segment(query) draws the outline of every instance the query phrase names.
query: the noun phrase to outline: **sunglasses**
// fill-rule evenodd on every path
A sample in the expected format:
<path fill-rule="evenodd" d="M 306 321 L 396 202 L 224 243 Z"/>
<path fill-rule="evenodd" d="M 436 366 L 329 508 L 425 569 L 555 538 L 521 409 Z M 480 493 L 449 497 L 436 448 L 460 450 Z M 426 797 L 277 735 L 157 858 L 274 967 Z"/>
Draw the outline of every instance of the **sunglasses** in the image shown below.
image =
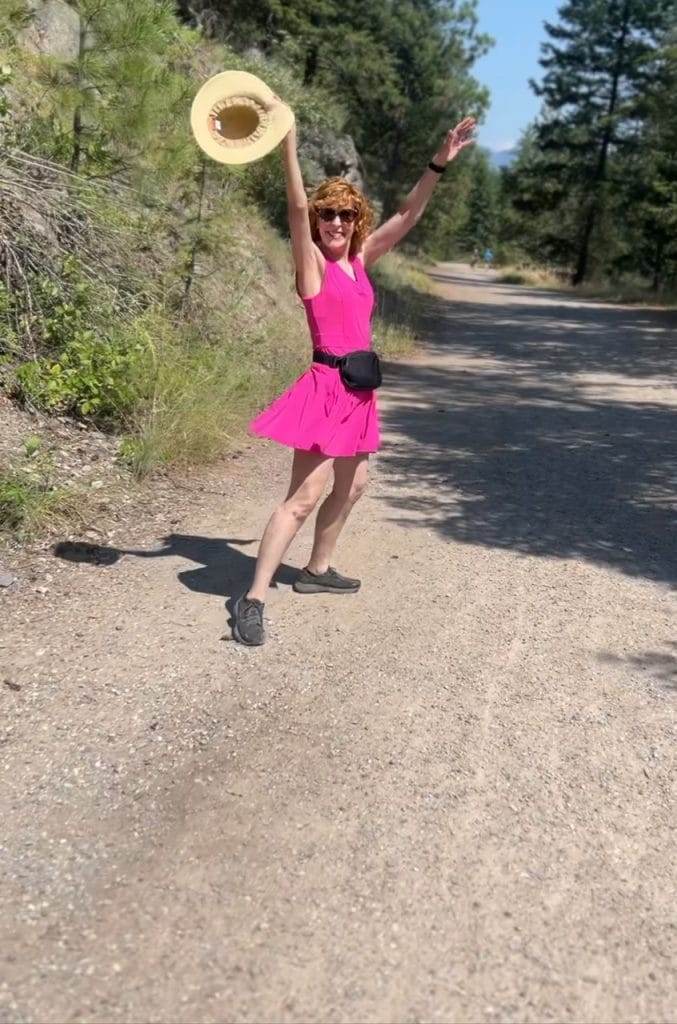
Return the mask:
<path fill-rule="evenodd" d="M 330 207 L 326 207 L 317 209 L 317 214 L 322 221 L 328 223 L 333 221 L 338 214 L 342 224 L 352 224 L 358 216 L 358 212 L 354 209 L 348 208 L 338 210 Z"/>

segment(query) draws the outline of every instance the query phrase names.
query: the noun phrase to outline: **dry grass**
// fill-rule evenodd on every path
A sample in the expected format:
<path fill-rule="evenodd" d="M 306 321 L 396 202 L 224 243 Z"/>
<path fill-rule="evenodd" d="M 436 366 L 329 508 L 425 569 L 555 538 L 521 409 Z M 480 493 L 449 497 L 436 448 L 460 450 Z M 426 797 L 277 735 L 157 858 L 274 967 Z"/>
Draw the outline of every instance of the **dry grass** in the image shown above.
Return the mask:
<path fill-rule="evenodd" d="M 673 292 L 656 293 L 640 282 L 624 281 L 616 283 L 590 281 L 574 287 L 568 283 L 565 277 L 547 269 L 527 266 L 504 266 L 496 280 L 499 284 L 519 285 L 557 291 L 576 297 L 596 299 L 617 304 L 635 304 L 671 308 L 677 305 L 677 293 Z"/>
<path fill-rule="evenodd" d="M 418 325 L 422 314 L 426 298 L 433 290 L 431 282 L 420 263 L 399 253 L 390 253 L 377 263 L 371 274 L 376 288 L 377 308 L 373 326 L 375 347 L 386 357 L 402 356 L 411 351 L 416 342 Z"/>
<path fill-rule="evenodd" d="M 67 523 L 78 516 L 79 502 L 75 494 L 64 489 L 53 489 L 45 479 L 27 470 L 8 468 L 0 472 L 0 534 L 10 534 L 23 539 L 54 529 Z"/>
<path fill-rule="evenodd" d="M 575 287 L 569 286 L 564 289 L 570 293 L 583 297 L 598 299 L 616 304 L 643 305 L 654 307 L 671 308 L 677 307 L 677 292 L 673 291 L 665 292 L 656 292 L 641 284 L 630 282 L 620 282 L 615 284 L 600 282 L 590 282 Z"/>
<path fill-rule="evenodd" d="M 507 266 L 501 268 L 500 274 L 496 279 L 497 283 L 516 285 L 522 285 L 547 289 L 565 290 L 565 286 L 561 278 L 550 270 L 530 267 L 519 267 Z"/>

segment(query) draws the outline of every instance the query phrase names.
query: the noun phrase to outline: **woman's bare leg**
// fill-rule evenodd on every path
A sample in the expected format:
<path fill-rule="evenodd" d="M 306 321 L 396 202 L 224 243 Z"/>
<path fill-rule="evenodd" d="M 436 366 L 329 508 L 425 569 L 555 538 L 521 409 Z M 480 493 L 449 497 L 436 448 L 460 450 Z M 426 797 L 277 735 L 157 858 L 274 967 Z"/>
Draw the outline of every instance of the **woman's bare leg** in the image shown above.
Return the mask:
<path fill-rule="evenodd" d="M 323 494 L 328 480 L 332 459 L 323 455 L 295 450 L 290 485 L 286 498 L 274 511 L 264 531 L 259 550 L 254 579 L 246 597 L 264 602 L 273 576 L 293 539 Z"/>
<path fill-rule="evenodd" d="M 314 541 L 308 567 L 313 574 L 322 574 L 328 570 L 338 538 L 351 510 L 366 488 L 368 476 L 368 454 L 362 454 L 351 457 L 336 458 L 334 464 L 334 487 L 321 506 L 316 519 Z"/>

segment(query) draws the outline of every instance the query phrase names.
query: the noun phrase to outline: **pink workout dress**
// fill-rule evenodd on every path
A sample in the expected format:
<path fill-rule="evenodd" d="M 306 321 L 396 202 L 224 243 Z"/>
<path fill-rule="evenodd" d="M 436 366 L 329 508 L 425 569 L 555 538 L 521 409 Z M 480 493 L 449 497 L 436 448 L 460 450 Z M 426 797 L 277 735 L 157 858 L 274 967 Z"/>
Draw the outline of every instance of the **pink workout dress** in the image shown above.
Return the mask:
<path fill-rule="evenodd" d="M 313 362 L 298 380 L 250 423 L 250 432 L 296 449 L 323 454 L 330 457 L 343 457 L 376 451 L 381 445 L 375 391 L 351 390 L 345 386 L 337 368 Z M 355 281 L 337 263 L 327 260 L 320 293 L 303 301 L 314 348 L 336 356 L 371 347 L 371 317 L 374 305 L 374 292 L 361 260 L 357 257 L 350 261 Z"/>

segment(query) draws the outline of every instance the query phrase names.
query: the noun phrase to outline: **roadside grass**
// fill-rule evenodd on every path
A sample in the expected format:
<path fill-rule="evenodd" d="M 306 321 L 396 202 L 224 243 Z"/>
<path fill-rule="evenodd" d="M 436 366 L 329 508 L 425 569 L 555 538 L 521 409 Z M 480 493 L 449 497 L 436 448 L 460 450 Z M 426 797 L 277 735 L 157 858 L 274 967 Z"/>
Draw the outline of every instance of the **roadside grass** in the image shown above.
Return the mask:
<path fill-rule="evenodd" d="M 549 270 L 529 267 L 509 267 L 502 267 L 496 282 L 501 284 L 520 285 L 549 289 L 564 290 L 566 286 L 556 274 Z"/>
<path fill-rule="evenodd" d="M 674 290 L 658 292 L 652 291 L 644 282 L 628 280 L 618 282 L 590 281 L 576 286 L 570 285 L 564 277 L 547 269 L 528 266 L 504 266 L 495 280 L 498 284 L 518 285 L 557 291 L 573 296 L 602 300 L 616 304 L 643 305 L 670 308 L 677 306 L 677 294 Z"/>
<path fill-rule="evenodd" d="M 108 321 L 89 321 L 89 294 L 81 289 L 83 306 L 69 317 L 82 316 L 82 329 L 61 349 L 24 364 L 23 373 L 7 370 L 8 389 L 29 407 L 89 421 L 119 437 L 119 460 L 137 480 L 171 468 L 183 469 L 215 461 L 242 440 L 249 419 L 296 379 L 309 363 L 310 343 L 302 305 L 296 294 L 289 245 L 254 209 L 234 203 L 230 234 L 223 251 L 223 271 L 204 275 L 196 289 L 188 316 L 177 316 L 173 305 L 154 296 L 144 310 L 112 311 Z M 57 487 L 37 441 L 31 441 L 20 459 L 0 471 L 0 533 L 23 540 L 64 527 L 81 518 L 90 495 L 80 487 Z M 373 326 L 375 346 L 387 359 L 407 354 L 415 344 L 418 319 L 432 286 L 420 263 L 399 254 L 389 254 L 371 271 L 378 296 Z M 57 322 L 64 336 L 72 324 Z"/>
<path fill-rule="evenodd" d="M 212 462 L 227 452 L 240 438 L 247 420 L 259 406 L 263 406 L 277 391 L 290 384 L 303 365 L 303 351 L 296 317 L 288 314 L 260 324 L 257 330 L 221 345 L 205 343 L 191 331 L 180 334 L 170 331 L 155 337 L 155 357 L 152 380 L 148 383 L 149 397 L 138 406 L 120 445 L 120 458 L 137 477 L 146 477 L 161 468 L 193 466 Z"/>
<path fill-rule="evenodd" d="M 575 287 L 567 286 L 566 290 L 575 295 L 602 300 L 617 304 L 656 306 L 667 308 L 677 308 L 677 290 L 655 292 L 645 285 L 630 281 L 617 283 L 592 281 Z"/>
<path fill-rule="evenodd" d="M 375 348 L 387 358 L 402 356 L 412 351 L 416 343 L 418 330 L 428 296 L 433 292 L 432 284 L 423 267 L 421 262 L 400 253 L 390 253 L 381 259 L 370 271 L 376 290 L 376 311 L 373 324 Z"/>
<path fill-rule="evenodd" d="M 377 317 L 373 325 L 373 339 L 374 347 L 379 355 L 387 359 L 405 356 L 413 350 L 416 339 L 410 327 L 402 324 L 392 323 Z"/>
<path fill-rule="evenodd" d="M 0 535 L 7 534 L 20 539 L 26 539 L 66 524 L 74 518 L 79 503 L 76 495 L 69 490 L 52 488 L 48 479 L 22 468 L 10 468 L 0 470 Z"/>

